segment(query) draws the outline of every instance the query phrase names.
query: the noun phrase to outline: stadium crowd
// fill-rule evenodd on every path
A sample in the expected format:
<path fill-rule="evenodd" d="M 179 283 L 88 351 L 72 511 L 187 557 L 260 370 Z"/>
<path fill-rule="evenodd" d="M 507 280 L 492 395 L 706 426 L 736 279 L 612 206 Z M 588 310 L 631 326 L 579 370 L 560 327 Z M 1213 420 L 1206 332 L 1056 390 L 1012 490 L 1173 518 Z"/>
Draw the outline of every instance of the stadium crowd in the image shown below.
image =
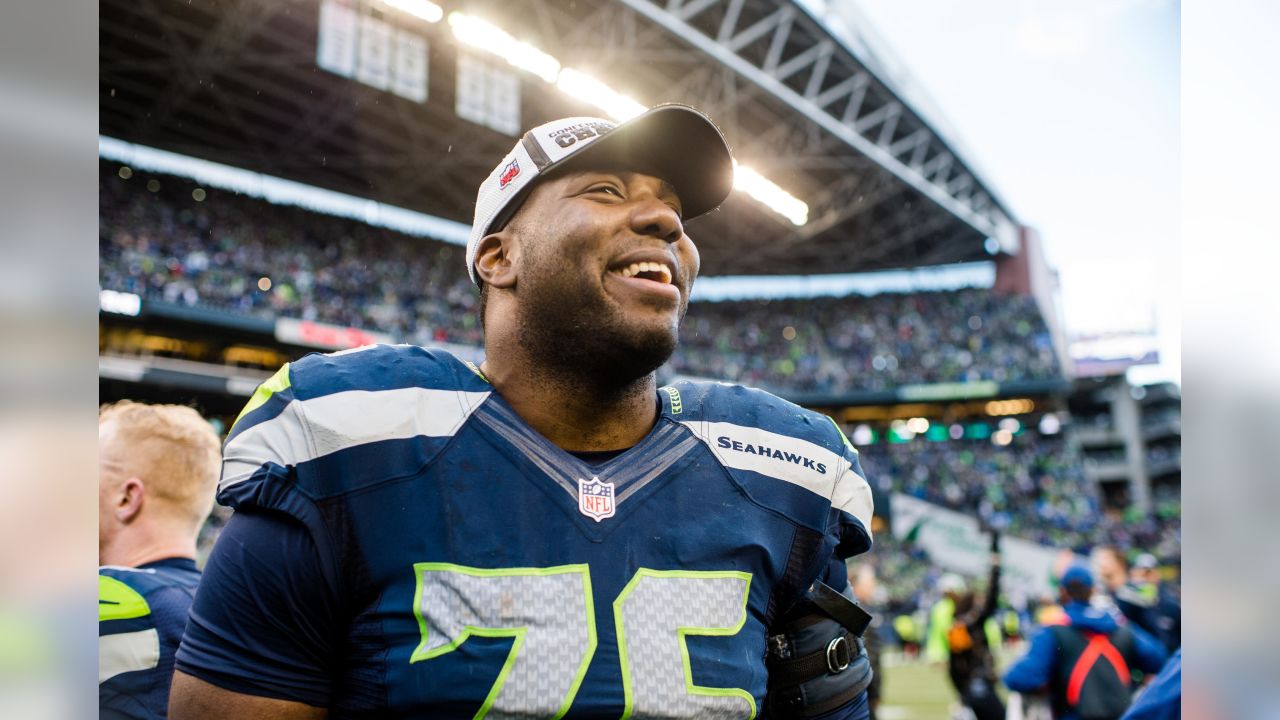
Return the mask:
<path fill-rule="evenodd" d="M 947 291 L 848 297 L 700 302 L 690 306 L 673 366 L 677 372 L 731 378 L 749 385 L 808 391 L 839 392 L 855 390 L 884 391 L 906 384 L 953 382 L 1038 380 L 1059 377 L 1060 371 L 1048 332 L 1031 298 L 999 294 L 982 288 Z"/>
<path fill-rule="evenodd" d="M 348 220 L 196 186 L 192 181 L 166 176 L 142 177 L 106 161 L 100 162 L 100 287 L 134 293 L 145 298 L 261 316 L 287 316 L 383 331 L 404 342 L 423 345 L 441 341 L 477 345 L 481 340 L 474 290 L 465 273 L 462 248 Z M 777 389 L 832 392 L 888 389 L 905 384 L 986 380 L 1003 381 L 1053 378 L 1061 374 L 1046 328 L 1031 300 L 977 289 L 951 291 L 764 301 L 697 302 L 691 305 L 670 371 Z"/>
<path fill-rule="evenodd" d="M 104 162 L 100 164 L 100 287 L 164 301 L 266 317 L 287 316 L 387 332 L 401 341 L 418 344 L 446 341 L 476 345 L 481 343 L 476 294 L 463 269 L 463 248 L 417 238 L 379 227 L 214 190 L 196 192 L 196 184 L 176 177 L 124 178 L 118 166 Z"/>
<path fill-rule="evenodd" d="M 1099 504 L 1090 490 L 1079 459 L 1060 435 L 1042 435 L 1030 430 L 1015 435 L 1007 446 L 998 446 L 987 440 L 930 441 L 918 436 L 909 442 L 876 444 L 859 448 L 867 474 L 881 484 L 881 488 L 901 492 L 954 510 L 973 515 L 985 523 L 1007 526 L 1009 534 L 1056 547 L 1076 547 L 1089 542 L 1100 516 Z"/>
<path fill-rule="evenodd" d="M 1153 514 L 1144 514 L 1132 507 L 1124 511 L 1103 506 L 1084 474 L 1078 454 L 1062 435 L 1045 435 L 1029 429 L 1014 436 L 1008 445 L 1000 446 L 982 438 L 934 442 L 918 436 L 908 442 L 861 445 L 860 458 L 869 478 L 883 491 L 903 493 L 975 517 L 985 524 L 1006 527 L 1009 535 L 1086 554 L 1102 544 L 1117 547 L 1127 552 L 1149 552 L 1168 564 L 1180 561 L 1181 531 L 1180 493 L 1174 485 L 1157 486 L 1153 492 Z M 883 533 L 877 537 L 875 560 L 890 597 L 896 602 L 909 605 L 923 601 L 941 574 L 918 547 Z"/>

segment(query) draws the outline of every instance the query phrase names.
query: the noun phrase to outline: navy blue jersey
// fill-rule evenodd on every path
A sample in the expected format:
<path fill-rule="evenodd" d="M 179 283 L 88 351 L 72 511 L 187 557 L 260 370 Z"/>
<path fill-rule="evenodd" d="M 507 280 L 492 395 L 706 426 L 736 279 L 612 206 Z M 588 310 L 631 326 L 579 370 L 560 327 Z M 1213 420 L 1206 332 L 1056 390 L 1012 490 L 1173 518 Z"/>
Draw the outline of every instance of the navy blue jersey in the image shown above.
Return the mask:
<path fill-rule="evenodd" d="M 231 690 L 330 707 L 334 717 L 654 717 L 745 718 L 755 716 L 766 689 L 765 632 L 816 578 L 842 589 L 846 584 L 843 559 L 870 549 L 871 494 L 854 451 L 831 420 L 759 391 L 727 384 L 682 382 L 660 390 L 661 417 L 636 447 L 593 463 L 559 449 L 527 425 L 476 370 L 446 353 L 408 346 L 373 346 L 331 355 L 312 355 L 284 368 L 255 394 L 227 440 L 219 500 L 238 509 L 210 558 L 178 659 L 178 669 Z"/>
<path fill-rule="evenodd" d="M 193 559 L 173 558 L 145 564 L 137 568 L 104 566 L 99 569 L 99 718 L 167 718 L 167 707 L 175 655 L 200 576 Z"/>

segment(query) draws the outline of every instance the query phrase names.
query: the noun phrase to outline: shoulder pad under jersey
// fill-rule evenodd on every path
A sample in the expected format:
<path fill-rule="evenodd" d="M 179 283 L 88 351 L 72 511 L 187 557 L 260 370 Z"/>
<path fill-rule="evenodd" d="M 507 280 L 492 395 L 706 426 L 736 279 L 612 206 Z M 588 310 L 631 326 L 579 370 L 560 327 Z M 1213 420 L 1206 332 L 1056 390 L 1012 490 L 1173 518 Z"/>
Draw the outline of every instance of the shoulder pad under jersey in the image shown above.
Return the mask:
<path fill-rule="evenodd" d="M 827 530 L 829 510 L 836 509 L 856 519 L 869 539 L 873 506 L 869 484 L 865 481 L 856 451 L 830 417 L 803 408 L 765 391 L 727 383 L 682 380 L 663 388 L 665 415 L 689 428 L 698 437 L 756 502 L 774 509 L 820 532 Z"/>
<path fill-rule="evenodd" d="M 338 495 L 377 481 L 419 470 L 443 447 L 491 392 L 491 387 L 475 368 L 446 352 L 407 345 L 374 345 L 328 354 L 312 354 L 285 366 L 257 390 L 233 426 L 224 448 L 223 472 L 218 492 L 219 502 L 235 507 L 249 503 L 294 513 L 285 496 L 295 488 L 312 501 Z"/>

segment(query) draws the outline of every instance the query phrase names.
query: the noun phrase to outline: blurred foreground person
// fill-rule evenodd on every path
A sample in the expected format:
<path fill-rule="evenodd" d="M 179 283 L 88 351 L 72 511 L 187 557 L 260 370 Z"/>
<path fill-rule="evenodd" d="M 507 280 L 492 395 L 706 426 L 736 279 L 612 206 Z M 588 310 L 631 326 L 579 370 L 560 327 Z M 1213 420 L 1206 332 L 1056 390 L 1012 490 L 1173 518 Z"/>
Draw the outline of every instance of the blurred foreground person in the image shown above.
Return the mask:
<path fill-rule="evenodd" d="M 879 611 L 883 606 L 878 597 L 879 586 L 874 565 L 862 564 L 855 569 L 851 568 L 849 574 L 849 580 L 855 599 L 869 612 L 874 611 L 873 619 L 863 638 L 865 648 L 873 674 L 872 680 L 866 691 L 869 711 L 868 720 L 876 720 L 876 710 L 883 692 L 883 675 L 881 671 L 881 662 L 883 613 Z"/>
<path fill-rule="evenodd" d="M 997 609 L 1000 587 L 1001 566 L 999 548 L 1000 533 L 994 531 L 991 536 L 989 581 L 982 603 L 978 604 L 972 589 L 959 593 L 954 600 L 954 613 L 951 625 L 946 633 L 948 649 L 948 666 L 950 678 L 963 704 L 971 710 L 978 720 L 1004 720 L 1005 708 L 996 692 L 997 680 L 987 625 Z"/>
<path fill-rule="evenodd" d="M 1059 591 L 1066 616 L 1065 624 L 1043 627 L 1032 639 L 1028 653 L 1005 672 L 1004 681 L 1009 689 L 1023 693 L 1048 691 L 1055 718 L 1059 720 L 1116 720 L 1127 710 L 1132 700 L 1131 671 L 1134 667 L 1145 673 L 1156 673 L 1165 662 L 1166 654 L 1160 644 L 1142 630 L 1119 624 L 1109 611 L 1089 605 L 1094 590 L 1092 574 L 1085 567 L 1075 566 L 1065 571 Z"/>
<path fill-rule="evenodd" d="M 1133 581 L 1129 559 L 1122 550 L 1113 546 L 1103 546 L 1095 549 L 1091 561 L 1101 586 L 1093 601 L 1095 605 L 1115 608 L 1127 619 L 1153 636 L 1157 635 L 1155 608 L 1157 598 L 1155 587 L 1141 585 Z"/>
<path fill-rule="evenodd" d="M 1179 647 L 1157 676 L 1138 697 L 1123 717 L 1123 720 L 1179 720 L 1181 716 L 1181 650 Z"/>
<path fill-rule="evenodd" d="M 166 713 L 175 654 L 200 575 L 195 562 L 197 533 L 212 508 L 220 464 L 219 441 L 211 425 L 189 406 L 149 405 L 125 401 L 101 408 L 99 420 L 99 718 L 164 718 Z"/>
<path fill-rule="evenodd" d="M 1136 588 L 1144 599 L 1154 598 L 1153 617 L 1155 625 L 1153 635 L 1164 644 L 1167 650 L 1173 652 L 1181 646 L 1181 613 L 1180 600 L 1170 584 L 1162 581 L 1158 568 L 1159 564 L 1156 558 L 1149 553 L 1143 553 L 1136 558 L 1130 573 L 1132 586 Z"/>

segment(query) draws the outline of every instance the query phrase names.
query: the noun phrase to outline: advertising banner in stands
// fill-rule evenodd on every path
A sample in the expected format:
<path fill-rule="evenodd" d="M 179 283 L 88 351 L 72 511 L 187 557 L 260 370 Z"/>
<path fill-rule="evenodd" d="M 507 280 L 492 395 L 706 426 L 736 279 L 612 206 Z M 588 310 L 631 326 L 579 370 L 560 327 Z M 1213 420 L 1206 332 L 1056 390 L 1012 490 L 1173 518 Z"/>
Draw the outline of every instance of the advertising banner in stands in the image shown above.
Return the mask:
<path fill-rule="evenodd" d="M 290 318 L 278 318 L 275 323 L 275 337 L 279 342 L 325 350 L 339 350 L 380 343 L 390 344 L 396 341 L 388 334 L 318 322 L 301 320 Z"/>
<path fill-rule="evenodd" d="M 1145 331 L 1117 332 L 1073 337 L 1070 342 L 1070 353 L 1076 377 L 1108 377 L 1124 374 L 1128 368 L 1139 365 L 1159 364 L 1158 339 L 1154 329 Z"/>
<path fill-rule="evenodd" d="M 892 526 L 895 537 L 912 542 L 925 551 L 933 562 L 947 570 L 973 577 L 985 577 L 989 570 L 988 563 L 990 536 L 982 531 L 976 519 L 905 494 L 895 493 L 892 497 Z M 1016 603 L 1043 595 L 1055 596 L 1056 591 L 1052 582 L 1056 568 L 1069 560 L 1062 555 L 1070 553 L 1006 535 L 1001 541 L 1002 559 L 1002 585 L 1007 596 Z"/>

